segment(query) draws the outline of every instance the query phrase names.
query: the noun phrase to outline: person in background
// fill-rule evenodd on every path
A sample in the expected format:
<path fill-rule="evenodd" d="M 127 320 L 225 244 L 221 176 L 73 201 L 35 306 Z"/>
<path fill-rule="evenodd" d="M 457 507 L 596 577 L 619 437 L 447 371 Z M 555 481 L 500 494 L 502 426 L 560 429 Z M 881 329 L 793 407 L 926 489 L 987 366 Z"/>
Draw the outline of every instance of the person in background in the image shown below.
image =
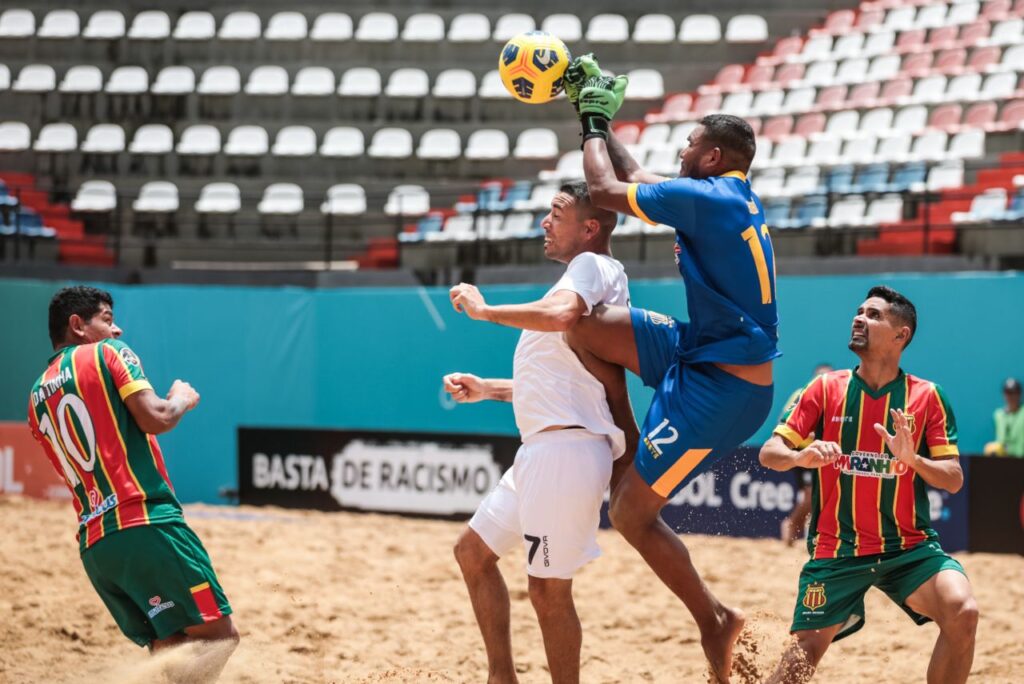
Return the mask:
<path fill-rule="evenodd" d="M 985 455 L 1024 457 L 1024 411 L 1021 411 L 1021 384 L 1016 378 L 1007 378 L 1003 385 L 1003 391 L 1005 406 L 994 411 L 995 434 L 995 440 L 987 444 L 985 448 Z"/>

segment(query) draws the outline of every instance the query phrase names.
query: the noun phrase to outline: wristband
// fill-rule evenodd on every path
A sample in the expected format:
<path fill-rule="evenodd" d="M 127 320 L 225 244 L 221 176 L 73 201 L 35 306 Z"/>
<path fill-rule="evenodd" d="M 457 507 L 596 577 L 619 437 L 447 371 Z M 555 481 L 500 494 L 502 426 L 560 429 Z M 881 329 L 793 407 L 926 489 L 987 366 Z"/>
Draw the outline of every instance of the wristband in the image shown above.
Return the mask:
<path fill-rule="evenodd" d="M 583 141 L 593 138 L 599 137 L 607 142 L 609 138 L 609 121 L 606 117 L 596 114 L 584 114 L 581 119 Z"/>

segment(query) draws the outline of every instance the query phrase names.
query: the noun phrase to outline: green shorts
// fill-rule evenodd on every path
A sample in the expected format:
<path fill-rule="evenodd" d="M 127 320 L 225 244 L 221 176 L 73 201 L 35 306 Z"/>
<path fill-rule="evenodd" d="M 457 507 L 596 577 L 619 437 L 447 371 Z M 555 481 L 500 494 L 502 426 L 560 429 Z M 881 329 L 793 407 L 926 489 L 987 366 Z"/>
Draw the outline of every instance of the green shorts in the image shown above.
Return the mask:
<path fill-rule="evenodd" d="M 839 624 L 843 625 L 832 641 L 837 641 L 858 631 L 865 623 L 864 594 L 874 585 L 896 603 L 919 625 L 931 620 L 909 608 L 904 601 L 922 584 L 941 571 L 949 569 L 966 574 L 960 563 L 946 554 L 937 541 L 925 541 L 908 550 L 864 557 L 809 560 L 802 569 L 791 631 L 812 630 Z"/>
<path fill-rule="evenodd" d="M 185 523 L 168 523 L 127 528 L 105 537 L 82 553 L 82 561 L 87 575 L 121 630 L 128 638 L 141 646 L 149 645 L 154 639 L 163 639 L 183 632 L 186 627 L 213 621 L 231 613 L 231 609 L 214 571 L 209 556 L 194 532 Z"/>

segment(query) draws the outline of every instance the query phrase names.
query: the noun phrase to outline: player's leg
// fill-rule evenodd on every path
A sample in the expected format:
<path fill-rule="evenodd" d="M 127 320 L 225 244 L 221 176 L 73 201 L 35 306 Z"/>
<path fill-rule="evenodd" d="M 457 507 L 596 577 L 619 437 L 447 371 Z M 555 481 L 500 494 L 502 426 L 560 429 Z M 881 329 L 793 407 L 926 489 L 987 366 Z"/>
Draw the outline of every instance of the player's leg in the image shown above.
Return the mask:
<path fill-rule="evenodd" d="M 172 663 L 165 668 L 164 674 L 170 682 L 184 684 L 200 684 L 216 682 L 224 667 L 240 641 L 240 635 L 234 626 L 230 614 L 208 623 L 186 627 L 183 634 L 179 634 L 163 639 L 156 639 L 150 645 L 150 650 L 154 652 L 188 643 L 202 642 L 206 646 L 199 649 L 188 662 L 181 663 Z"/>
<path fill-rule="evenodd" d="M 793 633 L 793 639 L 784 654 L 781 661 L 767 681 L 768 684 L 803 684 L 810 681 L 821 659 L 843 625 L 833 625 L 822 629 L 810 630 L 801 630 Z"/>
<path fill-rule="evenodd" d="M 488 661 L 488 683 L 501 684 L 517 681 L 511 647 L 510 620 L 510 600 L 507 586 L 498 567 L 498 558 L 512 548 L 521 539 L 518 527 L 517 499 L 513 483 L 514 465 L 502 478 L 498 485 L 484 500 L 454 547 L 454 553 L 469 593 L 475 616 L 483 638 Z"/>
<path fill-rule="evenodd" d="M 574 603 L 572 593 L 572 579 L 544 578 L 529 576 L 529 594 L 542 632 L 547 660 L 553 684 L 577 684 L 580 680 L 580 656 L 582 640 L 582 627 Z"/>
<path fill-rule="evenodd" d="M 628 369 L 636 375 L 640 375 L 640 367 L 630 307 L 600 305 L 593 308 L 591 314 L 580 319 L 566 334 L 567 341 L 575 351 L 584 350 L 603 361 Z"/>

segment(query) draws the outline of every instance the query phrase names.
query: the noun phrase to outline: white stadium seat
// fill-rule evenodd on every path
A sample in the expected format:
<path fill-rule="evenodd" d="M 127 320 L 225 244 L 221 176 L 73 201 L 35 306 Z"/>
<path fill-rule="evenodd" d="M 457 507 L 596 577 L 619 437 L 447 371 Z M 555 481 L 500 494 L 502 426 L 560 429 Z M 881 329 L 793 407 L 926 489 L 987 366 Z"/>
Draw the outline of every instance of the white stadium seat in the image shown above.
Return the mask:
<path fill-rule="evenodd" d="M 949 9 L 949 13 L 944 22 L 949 25 L 960 25 L 969 24 L 975 21 L 978 16 L 980 7 L 977 1 L 969 0 L 966 2 L 957 2 L 951 5 Z"/>
<path fill-rule="evenodd" d="M 586 40 L 592 43 L 623 43 L 629 40 L 629 26 L 625 17 L 617 14 L 598 14 L 591 19 L 587 27 Z"/>
<path fill-rule="evenodd" d="M 91 65 L 76 65 L 69 68 L 62 80 L 58 89 L 61 93 L 96 93 L 101 91 L 103 86 L 103 77 L 99 68 Z"/>
<path fill-rule="evenodd" d="M 389 97 L 424 97 L 430 92 L 429 78 L 425 70 L 417 68 L 401 68 L 396 70 L 390 75 L 384 93 Z"/>
<path fill-rule="evenodd" d="M 168 126 L 161 124 L 147 124 L 141 126 L 137 129 L 129 146 L 128 151 L 133 154 L 167 154 L 173 150 L 173 133 Z"/>
<path fill-rule="evenodd" d="M 230 13 L 223 19 L 217 35 L 219 40 L 228 41 L 252 41 L 258 39 L 263 31 L 259 16 L 253 12 L 247 11 L 236 11 Z"/>
<path fill-rule="evenodd" d="M 869 60 L 865 57 L 849 57 L 840 62 L 835 79 L 835 84 L 854 84 L 863 82 L 869 67 Z"/>
<path fill-rule="evenodd" d="M 912 134 L 925 128 L 927 121 L 928 109 L 921 105 L 915 105 L 902 108 L 897 112 L 894 119 L 892 128 L 893 130 Z"/>
<path fill-rule="evenodd" d="M 753 103 L 754 93 L 750 91 L 739 91 L 728 94 L 724 100 L 720 108 L 720 112 L 741 117 L 749 115 Z"/>
<path fill-rule="evenodd" d="M 107 154 L 113 154 L 123 152 L 125 148 L 125 132 L 121 126 L 114 124 L 98 124 L 90 128 L 81 146 L 81 151 L 86 153 Z"/>
<path fill-rule="evenodd" d="M 826 86 L 831 85 L 835 78 L 837 64 L 833 61 L 818 61 L 810 64 L 805 73 L 802 84 L 806 86 Z"/>
<path fill-rule="evenodd" d="M 274 183 L 265 188 L 262 199 L 257 206 L 257 210 L 260 214 L 269 215 L 298 215 L 304 208 L 304 197 L 301 187 L 293 183 Z"/>
<path fill-rule="evenodd" d="M 195 74 L 189 67 L 181 66 L 169 66 L 162 69 L 157 75 L 151 87 L 151 93 L 159 95 L 182 95 L 194 92 L 195 88 Z"/>
<path fill-rule="evenodd" d="M 408 129 L 392 127 L 378 129 L 374 134 L 367 152 L 368 156 L 375 158 L 403 159 L 412 156 L 413 150 L 412 135 Z"/>
<path fill-rule="evenodd" d="M 316 42 L 337 42 L 351 40 L 353 33 L 353 24 L 351 18 L 348 14 L 336 12 L 329 12 L 318 15 L 309 34 L 310 39 Z"/>
<path fill-rule="evenodd" d="M 369 42 L 389 42 L 397 40 L 399 35 L 398 20 L 394 15 L 383 12 L 370 12 L 362 17 L 355 34 L 355 40 Z"/>
<path fill-rule="evenodd" d="M 863 195 L 851 195 L 838 200 L 833 204 L 827 220 L 827 225 L 831 227 L 854 226 L 863 225 L 866 207 L 866 202 Z"/>
<path fill-rule="evenodd" d="M 894 129 L 890 134 L 880 138 L 878 145 L 878 152 L 875 161 L 893 162 L 900 161 L 904 161 L 908 158 L 913 140 L 911 134 L 906 132 Z"/>
<path fill-rule="evenodd" d="M 726 26 L 725 41 L 731 43 L 753 43 L 764 42 L 768 40 L 768 26 L 764 18 L 758 15 L 742 14 L 731 18 Z"/>
<path fill-rule="evenodd" d="M 796 113 L 808 111 L 813 107 L 814 101 L 817 95 L 817 90 L 813 87 L 801 87 L 788 90 L 781 111 L 784 113 Z"/>
<path fill-rule="evenodd" d="M 327 67 L 303 67 L 296 75 L 291 90 L 292 95 L 301 96 L 324 96 L 333 95 L 336 87 L 334 73 Z"/>
<path fill-rule="evenodd" d="M 224 147 L 224 154 L 230 156 L 258 157 L 267 154 L 269 147 L 269 135 L 263 127 L 256 125 L 244 125 L 236 127 L 229 132 L 227 141 Z"/>
<path fill-rule="evenodd" d="M 581 150 L 571 150 L 560 157 L 554 170 L 544 170 L 539 173 L 540 180 L 547 181 L 560 181 L 572 179 L 581 179 L 584 177 L 583 170 L 583 154 Z"/>
<path fill-rule="evenodd" d="M 915 28 L 924 29 L 931 29 L 943 26 L 946 22 L 948 7 L 945 3 L 940 4 L 936 3 L 922 6 L 916 15 L 914 23 Z"/>
<path fill-rule="evenodd" d="M 433 129 L 425 132 L 420 138 L 416 152 L 417 157 L 423 159 L 449 160 L 458 158 L 461 154 L 461 139 L 457 131 L 449 129 Z"/>
<path fill-rule="evenodd" d="M 985 131 L 981 129 L 970 129 L 959 132 L 955 135 L 950 142 L 947 157 L 958 159 L 975 159 L 985 156 Z"/>
<path fill-rule="evenodd" d="M 61 122 L 48 124 L 41 128 L 32 149 L 37 152 L 70 152 L 76 150 L 78 146 L 78 138 L 76 129 L 70 124 Z"/>
<path fill-rule="evenodd" d="M 452 42 L 482 42 L 490 39 L 490 23 L 485 15 L 477 13 L 464 13 L 454 16 L 449 27 L 448 40 Z"/>
<path fill-rule="evenodd" d="M 264 36 L 265 40 L 278 41 L 302 41 L 306 39 L 308 34 L 308 23 L 306 18 L 303 14 L 293 11 L 283 11 L 272 15 L 268 21 Z"/>
<path fill-rule="evenodd" d="M 384 208 L 385 213 L 389 215 L 415 216 L 427 213 L 430 209 L 430 200 L 429 193 L 420 185 L 399 185 L 392 189 L 389 195 Z"/>
<path fill-rule="evenodd" d="M 244 91 L 248 95 L 273 96 L 287 95 L 289 87 L 287 71 L 280 65 L 263 65 L 255 68 L 249 75 Z"/>
<path fill-rule="evenodd" d="M 962 187 L 964 183 L 964 166 L 962 160 L 948 160 L 940 163 L 930 169 L 928 175 L 926 183 L 929 191 L 933 191 L 950 188 L 955 188 Z"/>
<path fill-rule="evenodd" d="M 117 205 L 117 197 L 115 188 L 111 182 L 102 180 L 91 180 L 83 182 L 71 203 L 71 211 L 82 212 L 109 212 L 115 209 Z"/>
<path fill-rule="evenodd" d="M 170 20 L 167 13 L 159 10 L 146 10 L 135 15 L 127 35 L 130 40 L 164 40 L 170 36 Z"/>
<path fill-rule="evenodd" d="M 210 213 L 219 214 L 230 214 L 237 213 L 241 208 L 240 191 L 236 184 L 224 182 L 208 183 L 200 190 L 200 194 L 194 206 L 196 212 L 202 214 Z"/>
<path fill-rule="evenodd" d="M 634 27 L 632 37 L 633 41 L 638 43 L 661 44 L 666 44 L 674 42 L 676 38 L 676 24 L 670 16 L 663 14 L 645 14 L 638 18 Z"/>
<path fill-rule="evenodd" d="M 1004 72 L 1002 73 L 994 73 L 987 76 L 978 95 L 978 99 L 983 100 L 1000 100 L 1009 98 L 1013 96 L 1016 90 L 1018 79 L 1018 74 L 1013 72 Z"/>
<path fill-rule="evenodd" d="M 196 91 L 202 95 L 230 95 L 237 94 L 240 90 L 240 74 L 234 66 L 215 66 L 207 69 L 203 73 Z"/>
<path fill-rule="evenodd" d="M 834 57 L 833 51 L 834 39 L 831 35 L 823 34 L 810 36 L 803 45 L 800 52 L 797 56 L 796 61 L 806 63 L 831 59 Z"/>
<path fill-rule="evenodd" d="M 370 97 L 379 95 L 381 91 L 381 76 L 377 70 L 369 67 L 357 67 L 346 70 L 341 78 L 338 89 L 339 94 L 345 96 L 355 96 Z"/>
<path fill-rule="evenodd" d="M 883 25 L 884 28 L 896 31 L 906 31 L 914 28 L 914 22 L 917 9 L 914 5 L 907 5 L 890 9 L 885 18 Z"/>
<path fill-rule="evenodd" d="M 509 142 L 507 134 L 503 130 L 491 129 L 480 129 L 472 132 L 469 136 L 464 154 L 465 159 L 478 160 L 506 159 L 509 155 Z"/>
<path fill-rule="evenodd" d="M 357 128 L 345 126 L 331 128 L 326 133 L 320 148 L 320 155 L 329 158 L 351 158 L 363 156 L 364 151 L 364 137 L 362 132 Z"/>
<path fill-rule="evenodd" d="M 443 17 L 433 13 L 416 13 L 407 19 L 402 30 L 401 39 L 405 42 L 443 42 L 445 34 L 445 27 Z"/>
<path fill-rule="evenodd" d="M 843 110 L 834 113 L 828 120 L 824 131 L 824 135 L 843 138 L 856 135 L 860 118 L 858 110 Z"/>
<path fill-rule="evenodd" d="M 541 30 L 557 36 L 568 44 L 582 39 L 582 27 L 580 19 L 577 15 L 560 13 L 547 16 L 543 21 L 541 25 Z"/>
<path fill-rule="evenodd" d="M 896 77 L 899 72 L 901 65 L 901 56 L 893 54 L 883 54 L 873 58 L 866 74 L 865 81 L 878 81 L 882 82 L 890 80 Z"/>
<path fill-rule="evenodd" d="M 0 15 L 0 38 L 27 38 L 35 35 L 35 18 L 33 14 L 30 10 L 22 9 L 6 9 Z"/>
<path fill-rule="evenodd" d="M 522 131 L 518 136 L 513 153 L 515 159 L 555 159 L 559 153 L 557 134 L 553 130 L 545 128 L 533 128 Z"/>
<path fill-rule="evenodd" d="M 56 75 L 52 66 L 39 64 L 30 64 L 20 70 L 12 88 L 16 92 L 37 93 L 52 92 L 56 86 Z"/>
<path fill-rule="evenodd" d="M 664 83 L 660 72 L 652 69 L 636 69 L 629 72 L 629 82 L 627 88 L 627 98 L 644 100 L 649 99 L 661 99 L 664 95 Z"/>
<path fill-rule="evenodd" d="M 884 30 L 878 30 L 880 31 L 869 33 L 865 39 L 862 54 L 869 57 L 886 54 L 890 52 L 895 44 L 896 39 L 896 35 L 894 31 Z"/>
<path fill-rule="evenodd" d="M 973 197 L 968 212 L 955 212 L 950 216 L 955 223 L 969 222 L 974 223 L 979 223 L 995 219 L 1005 211 L 1007 203 L 1007 191 L 1003 188 L 991 188 Z"/>
<path fill-rule="evenodd" d="M 892 129 L 894 115 L 892 109 L 887 107 L 868 110 L 861 119 L 859 127 L 860 131 L 876 135 L 880 135 L 886 133 Z"/>
<path fill-rule="evenodd" d="M 211 13 L 203 11 L 190 11 L 182 14 L 179 18 L 173 34 L 174 40 L 189 41 L 207 41 L 213 39 L 215 32 L 215 22 Z"/>
<path fill-rule="evenodd" d="M 148 74 L 144 68 L 139 66 L 123 66 L 115 69 L 108 79 L 105 88 L 105 92 L 115 94 L 137 94 L 146 92 L 149 86 L 148 81 Z"/>
<path fill-rule="evenodd" d="M 505 87 L 496 69 L 486 72 L 480 83 L 479 96 L 486 99 L 511 99 L 512 96 Z"/>
<path fill-rule="evenodd" d="M 285 157 L 304 157 L 316 154 L 317 148 L 317 141 L 315 132 L 308 126 L 295 125 L 282 128 L 277 134 L 271 151 L 273 155 Z"/>
<path fill-rule="evenodd" d="M 38 38 L 66 39 L 78 37 L 80 29 L 80 23 L 79 16 L 72 10 L 53 10 L 46 15 L 36 34 Z"/>
<path fill-rule="evenodd" d="M 213 126 L 202 124 L 197 124 L 188 127 L 182 132 L 176 147 L 176 153 L 180 155 L 208 155 L 217 154 L 220 150 L 221 137 L 219 131 Z"/>
<path fill-rule="evenodd" d="M 918 79 L 915 84 L 911 97 L 911 101 L 917 103 L 933 103 L 941 101 L 947 86 L 947 78 L 942 75 L 933 75 L 924 78 Z"/>
<path fill-rule="evenodd" d="M 721 26 L 719 21 L 714 15 L 700 14 L 693 14 L 685 17 L 680 24 L 679 39 L 681 43 L 714 43 L 721 40 Z"/>
<path fill-rule="evenodd" d="M 28 125 L 22 122 L 10 121 L 0 123 L 0 152 L 28 150 L 31 145 L 31 133 Z"/>
<path fill-rule="evenodd" d="M 434 83 L 432 94 L 434 98 L 470 98 L 476 94 L 476 79 L 471 71 L 464 69 L 446 69 L 438 74 Z"/>
<path fill-rule="evenodd" d="M 500 16 L 495 23 L 494 29 L 492 35 L 492 39 L 503 43 L 515 36 L 519 34 L 535 30 L 536 24 L 532 16 L 520 13 L 511 13 Z"/>
<path fill-rule="evenodd" d="M 901 195 L 897 194 L 886 194 L 872 201 L 867 210 L 865 217 L 865 224 L 870 225 L 877 225 L 885 223 L 896 223 L 901 221 L 903 217 L 903 201 Z"/>
<path fill-rule="evenodd" d="M 986 42 L 990 45 L 1017 45 L 1024 41 L 1024 18 L 1016 17 L 998 22 L 993 28 L 989 37 Z"/>
<path fill-rule="evenodd" d="M 782 196 L 784 192 L 785 179 L 786 175 L 784 170 L 780 168 L 773 169 L 765 169 L 752 174 L 751 181 L 751 186 L 754 192 L 761 198 Z"/>
<path fill-rule="evenodd" d="M 321 213 L 332 215 L 344 215 L 351 216 L 364 214 L 366 210 L 366 196 L 364 188 L 357 184 L 337 184 L 330 187 L 325 194 L 325 200 L 321 206 Z"/>
<path fill-rule="evenodd" d="M 947 100 L 972 100 L 977 98 L 982 86 L 982 78 L 980 73 L 973 72 L 958 75 L 949 80 L 944 99 Z"/>
<path fill-rule="evenodd" d="M 783 192 L 784 196 L 796 197 L 817 193 L 820 186 L 820 167 L 816 166 L 799 167 L 788 175 L 786 179 Z"/>
<path fill-rule="evenodd" d="M 116 40 L 124 37 L 126 28 L 125 16 L 120 11 L 110 10 L 101 10 L 91 15 L 82 35 L 85 39 L 108 40 Z"/>
<path fill-rule="evenodd" d="M 850 33 L 841 36 L 837 36 L 829 54 L 825 58 L 841 59 L 862 57 L 865 40 L 865 35 L 862 33 Z"/>
<path fill-rule="evenodd" d="M 908 158 L 914 160 L 937 161 L 945 158 L 945 152 L 948 141 L 948 135 L 945 131 L 927 130 L 914 139 Z"/>
<path fill-rule="evenodd" d="M 163 181 L 151 181 L 141 187 L 138 198 L 132 204 L 133 211 L 137 212 L 160 213 L 172 213 L 177 211 L 179 207 L 179 195 L 177 186 L 173 182 Z"/>

